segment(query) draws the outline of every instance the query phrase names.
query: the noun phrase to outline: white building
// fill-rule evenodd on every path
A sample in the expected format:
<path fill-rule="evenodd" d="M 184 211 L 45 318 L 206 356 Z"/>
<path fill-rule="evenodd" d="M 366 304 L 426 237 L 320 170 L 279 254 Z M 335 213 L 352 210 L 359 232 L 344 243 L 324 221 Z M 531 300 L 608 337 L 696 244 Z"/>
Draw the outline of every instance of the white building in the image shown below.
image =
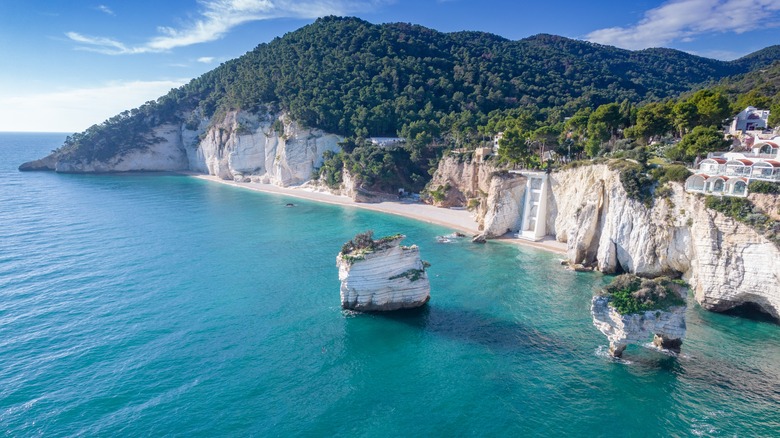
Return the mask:
<path fill-rule="evenodd" d="M 767 129 L 768 125 L 768 120 L 770 112 L 769 110 L 761 110 L 751 106 L 749 106 L 735 116 L 726 134 L 736 135 L 750 131 L 761 131 Z"/>
<path fill-rule="evenodd" d="M 494 136 L 493 139 L 493 153 L 497 155 L 500 148 L 500 141 L 503 137 L 504 133 L 500 132 Z"/>
<path fill-rule="evenodd" d="M 369 140 L 372 144 L 381 148 L 393 147 L 404 143 L 406 139 L 397 137 L 370 137 Z"/>
<path fill-rule="evenodd" d="M 686 180 L 685 189 L 689 192 L 735 196 L 747 196 L 748 192 L 747 187 L 750 182 L 756 180 L 775 182 L 780 182 L 780 135 L 770 140 L 760 140 L 755 143 L 750 152 L 717 152 L 708 154 L 708 158 L 701 161 L 696 172 Z"/>

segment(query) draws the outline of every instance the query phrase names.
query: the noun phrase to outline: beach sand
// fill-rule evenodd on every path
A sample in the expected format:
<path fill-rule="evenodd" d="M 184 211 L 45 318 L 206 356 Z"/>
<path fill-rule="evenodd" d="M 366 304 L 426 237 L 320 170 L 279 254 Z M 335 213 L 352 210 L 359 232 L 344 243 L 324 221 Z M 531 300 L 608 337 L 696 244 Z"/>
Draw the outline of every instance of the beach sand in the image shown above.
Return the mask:
<path fill-rule="evenodd" d="M 471 235 L 479 234 L 478 226 L 470 212 L 464 209 L 439 208 L 424 203 L 400 202 L 358 203 L 345 196 L 340 196 L 329 193 L 315 191 L 311 189 L 302 187 L 281 187 L 271 184 L 266 184 L 251 182 L 246 183 L 224 180 L 212 175 L 194 174 L 187 174 L 193 177 L 232 186 L 261 192 L 281 195 L 314 201 L 375 211 L 384 213 L 393 214 L 447 227 Z M 562 255 L 566 255 L 566 244 L 557 241 L 550 237 L 538 242 L 531 241 L 515 238 L 508 234 L 498 240 L 503 242 L 532 247 Z"/>

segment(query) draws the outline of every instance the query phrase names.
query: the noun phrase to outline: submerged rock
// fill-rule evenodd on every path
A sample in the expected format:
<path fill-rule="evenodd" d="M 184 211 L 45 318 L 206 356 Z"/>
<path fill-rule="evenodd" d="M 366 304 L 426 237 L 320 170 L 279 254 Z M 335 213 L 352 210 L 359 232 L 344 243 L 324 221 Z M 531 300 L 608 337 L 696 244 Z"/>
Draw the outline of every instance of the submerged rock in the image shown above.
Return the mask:
<path fill-rule="evenodd" d="M 594 325 L 607 337 L 610 343 L 609 351 L 615 357 L 620 357 L 628 344 L 642 344 L 651 339 L 657 347 L 673 351 L 679 352 L 686 332 L 685 314 L 686 306 L 676 285 L 665 279 L 655 281 L 643 279 L 627 274 L 619 277 L 612 284 L 606 288 L 603 295 L 593 297 L 591 311 Z"/>
<path fill-rule="evenodd" d="M 420 259 L 417 245 L 405 246 L 399 245 L 406 236 L 402 235 L 389 236 L 374 241 L 371 231 L 357 235 L 352 241 L 346 243 L 337 257 L 337 264 L 339 271 L 341 303 L 343 308 L 360 311 L 387 311 L 419 307 L 427 303 L 430 297 L 430 284 L 425 270 L 428 264 Z"/>

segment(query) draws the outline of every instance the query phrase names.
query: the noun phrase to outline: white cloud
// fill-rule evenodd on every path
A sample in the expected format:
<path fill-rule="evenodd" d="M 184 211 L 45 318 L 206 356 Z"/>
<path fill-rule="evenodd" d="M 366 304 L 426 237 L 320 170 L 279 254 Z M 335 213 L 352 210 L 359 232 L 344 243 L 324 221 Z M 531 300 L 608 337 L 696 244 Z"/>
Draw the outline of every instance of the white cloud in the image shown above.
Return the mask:
<path fill-rule="evenodd" d="M 187 83 L 188 79 L 143 81 L 116 82 L 97 87 L 72 89 L 47 93 L 26 94 L 0 98 L 0 131 L 75 132 L 81 131 L 94 124 L 99 123 L 125 110 L 137 107 L 147 101 L 156 99 L 174 88 Z"/>
<path fill-rule="evenodd" d="M 602 29 L 591 32 L 586 37 L 588 41 L 631 49 L 639 49 L 663 46 L 675 41 L 690 41 L 702 34 L 727 32 L 742 33 L 759 28 L 766 28 L 769 22 L 775 28 L 780 9 L 780 0 L 671 0 L 656 8 L 646 11 L 643 18 L 636 24 L 628 27 L 615 27 Z"/>
<path fill-rule="evenodd" d="M 728 50 L 723 50 L 713 49 L 715 50 L 695 51 L 690 51 L 691 54 L 708 58 L 723 60 L 727 61 L 736 59 L 746 55 L 751 52 L 747 51 L 740 52 Z"/>
<path fill-rule="evenodd" d="M 198 18 L 178 28 L 168 27 L 158 27 L 159 35 L 152 37 L 143 45 L 130 47 L 112 38 L 87 36 L 74 32 L 65 33 L 70 39 L 80 44 L 79 49 L 114 55 L 167 51 L 175 48 L 217 40 L 221 38 L 235 27 L 248 22 L 280 18 L 292 18 L 309 19 L 329 15 L 346 15 L 373 9 L 389 0 L 204 0 L 200 0 L 201 8 Z"/>
<path fill-rule="evenodd" d="M 83 44 L 76 49 L 106 54 L 125 54 L 142 53 L 146 51 L 141 48 L 130 48 L 118 41 L 104 37 L 96 37 L 83 35 L 75 32 L 67 32 L 66 36 L 74 41 Z"/>
<path fill-rule="evenodd" d="M 102 12 L 108 15 L 114 16 L 115 15 L 114 11 L 107 6 L 105 5 L 98 5 L 96 8 L 97 10 Z"/>
<path fill-rule="evenodd" d="M 197 62 L 202 63 L 209 64 L 214 62 L 215 61 L 215 57 L 201 57 L 197 59 Z"/>

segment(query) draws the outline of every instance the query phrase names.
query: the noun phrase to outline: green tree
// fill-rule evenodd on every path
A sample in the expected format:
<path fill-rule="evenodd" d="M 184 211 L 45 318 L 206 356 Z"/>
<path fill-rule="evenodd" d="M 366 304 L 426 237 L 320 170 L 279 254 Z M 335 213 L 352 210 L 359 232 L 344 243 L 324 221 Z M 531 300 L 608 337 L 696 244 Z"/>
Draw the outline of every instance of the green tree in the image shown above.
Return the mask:
<path fill-rule="evenodd" d="M 770 114 L 768 120 L 768 124 L 771 128 L 780 125 L 780 102 L 777 102 L 770 107 Z"/>
<path fill-rule="evenodd" d="M 755 89 L 746 93 L 739 95 L 733 107 L 732 112 L 736 113 L 741 111 L 750 106 L 752 106 L 758 109 L 769 109 L 772 103 L 772 99 L 760 93 Z"/>
<path fill-rule="evenodd" d="M 710 89 L 705 89 L 696 92 L 690 101 L 696 105 L 699 118 L 699 124 L 705 126 L 710 126 L 721 127 L 726 119 L 732 115 L 731 107 L 725 95 L 719 91 L 714 91 Z"/>
<path fill-rule="evenodd" d="M 499 141 L 499 157 L 503 160 L 512 164 L 518 164 L 525 161 L 530 154 L 526 138 L 518 127 L 512 127 L 503 132 L 503 136 Z"/>
<path fill-rule="evenodd" d="M 688 100 L 680 100 L 673 108 L 673 122 L 675 127 L 678 131 L 680 137 L 682 137 L 697 125 L 699 120 L 699 113 L 696 104 Z"/>
<path fill-rule="evenodd" d="M 673 129 L 673 124 L 672 107 L 666 103 L 651 103 L 643 107 L 639 108 L 636 118 L 636 123 L 631 127 L 625 130 L 626 137 L 634 138 L 638 140 L 643 144 L 647 144 L 652 137 L 660 136 L 669 132 Z"/>
<path fill-rule="evenodd" d="M 591 124 L 604 123 L 611 136 L 621 127 L 621 123 L 623 120 L 620 110 L 620 106 L 616 103 L 609 103 L 598 107 L 590 116 L 588 121 L 589 129 Z"/>
<path fill-rule="evenodd" d="M 674 161 L 682 161 L 691 162 L 702 157 L 708 153 L 726 149 L 730 143 L 729 141 L 724 139 L 721 131 L 714 127 L 697 126 L 688 134 L 674 147 L 667 150 L 667 157 Z"/>

